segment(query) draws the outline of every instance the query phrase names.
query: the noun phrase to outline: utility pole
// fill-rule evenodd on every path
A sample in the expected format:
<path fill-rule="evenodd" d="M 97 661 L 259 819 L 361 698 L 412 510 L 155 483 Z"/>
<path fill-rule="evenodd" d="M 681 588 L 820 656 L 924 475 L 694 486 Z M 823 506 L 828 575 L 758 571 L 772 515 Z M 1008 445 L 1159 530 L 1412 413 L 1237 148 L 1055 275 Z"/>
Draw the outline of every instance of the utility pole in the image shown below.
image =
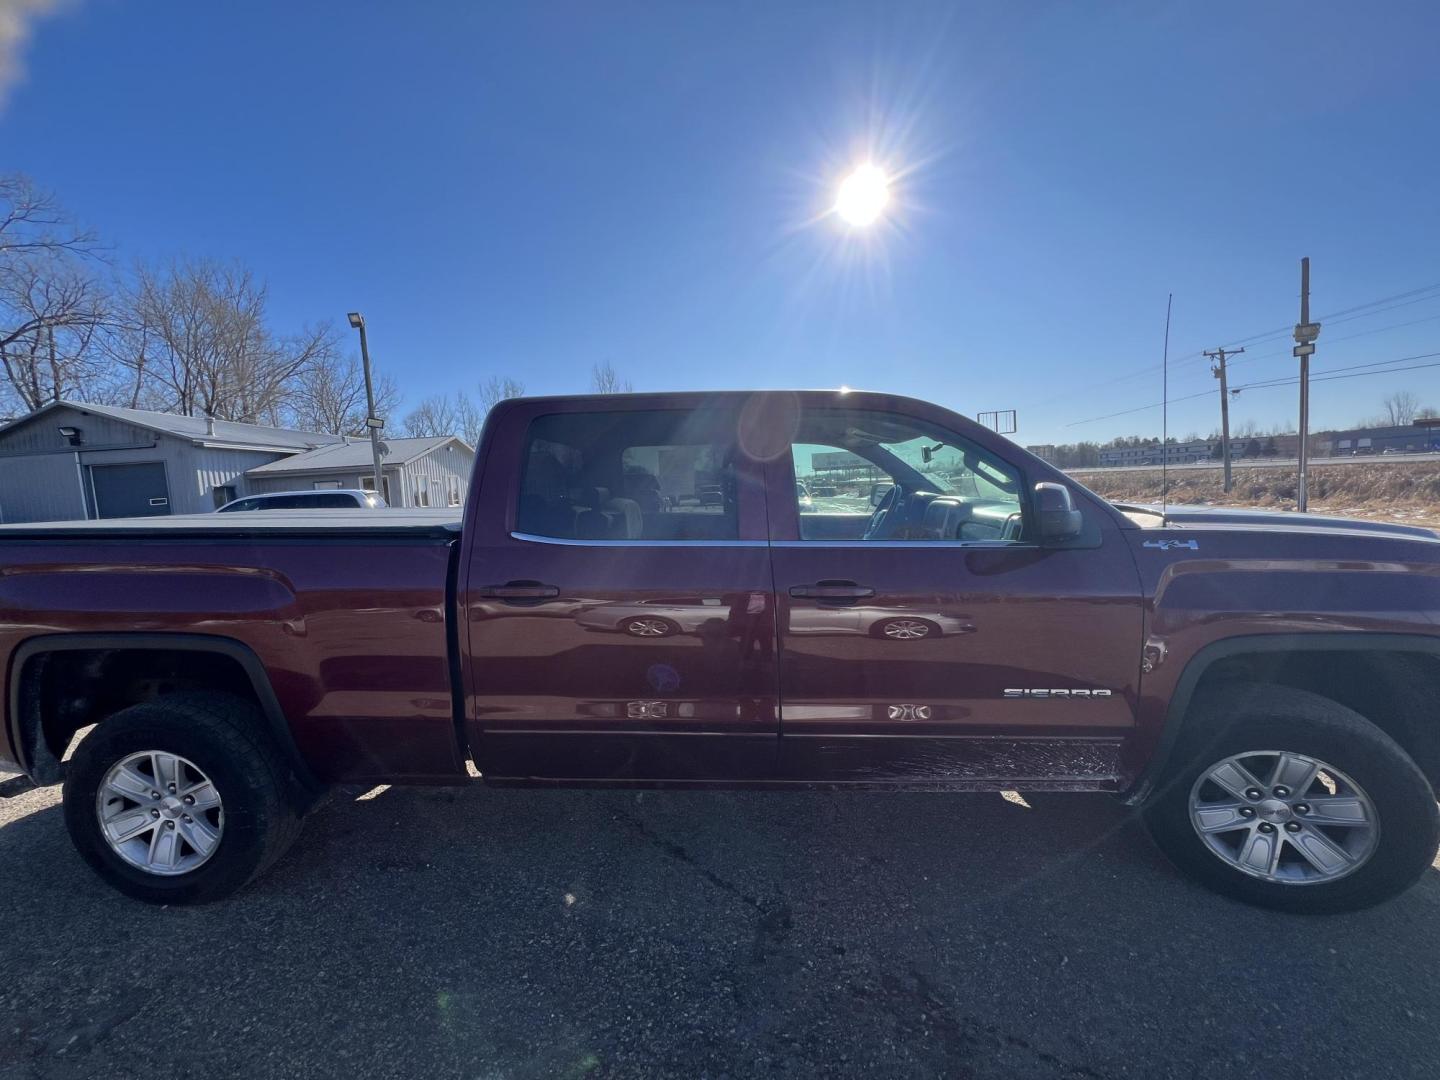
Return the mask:
<path fill-rule="evenodd" d="M 1212 351 L 1206 351 L 1204 355 L 1217 361 L 1211 373 L 1219 379 L 1222 427 L 1223 492 L 1231 492 L 1232 482 L 1231 449 L 1230 444 L 1228 410 L 1228 393 L 1226 363 L 1226 357 L 1245 353 L 1244 347 L 1227 351 L 1224 346 Z"/>
<path fill-rule="evenodd" d="M 1310 323 L 1309 308 L 1309 257 L 1303 257 L 1301 261 L 1300 321 L 1294 328 L 1294 338 L 1297 344 L 1291 352 L 1300 360 L 1299 395 L 1299 436 L 1298 459 L 1297 508 L 1301 513 L 1308 509 L 1308 428 L 1309 394 L 1308 381 L 1310 356 L 1315 352 L 1315 342 L 1320 331 L 1320 323 Z"/>

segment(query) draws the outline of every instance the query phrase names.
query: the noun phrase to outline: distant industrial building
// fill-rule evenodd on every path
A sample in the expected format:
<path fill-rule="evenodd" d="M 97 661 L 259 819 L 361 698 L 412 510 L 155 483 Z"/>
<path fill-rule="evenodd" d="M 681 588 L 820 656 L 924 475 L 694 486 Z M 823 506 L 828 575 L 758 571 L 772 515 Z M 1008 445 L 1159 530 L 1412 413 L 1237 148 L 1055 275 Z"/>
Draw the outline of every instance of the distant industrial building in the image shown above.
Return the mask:
<path fill-rule="evenodd" d="M 1187 464 L 1209 460 L 1215 443 L 1205 440 L 1166 444 L 1163 449 L 1158 440 L 1151 444 L 1137 447 L 1118 447 L 1102 449 L 1098 452 L 1100 466 L 1136 466 L 1170 464 Z"/>
<path fill-rule="evenodd" d="M 1328 453 L 1335 456 L 1378 454 L 1386 452 L 1419 452 L 1440 450 L 1440 418 L 1421 418 L 1410 425 L 1359 429 L 1341 432 L 1325 433 Z"/>

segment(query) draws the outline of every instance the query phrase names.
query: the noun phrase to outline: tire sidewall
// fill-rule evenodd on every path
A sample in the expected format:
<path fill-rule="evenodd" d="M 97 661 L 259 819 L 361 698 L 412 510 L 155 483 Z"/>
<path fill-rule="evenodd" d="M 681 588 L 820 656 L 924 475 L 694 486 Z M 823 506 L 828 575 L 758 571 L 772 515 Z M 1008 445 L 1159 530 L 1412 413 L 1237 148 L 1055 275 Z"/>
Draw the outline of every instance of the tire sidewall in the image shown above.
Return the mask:
<path fill-rule="evenodd" d="M 1194 741 L 1145 811 L 1145 820 L 1160 847 L 1174 863 L 1213 889 L 1262 906 L 1314 913 L 1353 910 L 1389 898 L 1412 884 L 1434 860 L 1440 827 L 1434 792 L 1418 769 L 1391 738 L 1357 715 L 1322 715 L 1307 709 L 1291 713 L 1240 717 L 1217 737 Z M 1228 865 L 1207 846 L 1191 824 L 1189 800 L 1192 789 L 1200 775 L 1222 759 L 1236 754 L 1281 750 L 1312 756 L 1346 774 L 1365 791 L 1375 809 L 1379 826 L 1378 845 L 1364 865 L 1335 881 L 1303 885 L 1263 881 Z"/>
<path fill-rule="evenodd" d="M 252 762 L 218 741 L 210 732 L 189 722 L 189 718 L 154 704 L 135 706 L 103 722 L 81 743 L 70 764 L 64 786 L 64 815 L 70 836 L 81 857 L 107 881 L 130 897 L 154 903 L 193 903 L 221 897 L 241 888 L 265 863 L 268 836 L 285 810 L 267 785 L 269 770 L 257 751 Z M 184 757 L 207 775 L 221 797 L 224 827 L 216 852 L 196 870 L 172 877 L 148 873 L 130 864 L 112 850 L 101 829 L 96 808 L 97 791 L 110 767 L 130 754 L 156 749 Z"/>

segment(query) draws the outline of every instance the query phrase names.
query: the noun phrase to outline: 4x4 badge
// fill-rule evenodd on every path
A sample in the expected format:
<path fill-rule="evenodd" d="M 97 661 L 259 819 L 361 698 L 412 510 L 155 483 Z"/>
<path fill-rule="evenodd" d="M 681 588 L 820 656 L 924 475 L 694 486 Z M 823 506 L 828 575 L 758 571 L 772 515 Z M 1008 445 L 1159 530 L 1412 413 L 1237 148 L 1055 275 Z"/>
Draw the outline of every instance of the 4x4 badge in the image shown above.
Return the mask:
<path fill-rule="evenodd" d="M 1149 548 L 1156 548 L 1167 551 L 1179 548 L 1187 548 L 1198 552 L 1199 548 L 1198 541 L 1193 539 L 1187 540 L 1165 539 L 1145 541 L 1142 546 Z"/>

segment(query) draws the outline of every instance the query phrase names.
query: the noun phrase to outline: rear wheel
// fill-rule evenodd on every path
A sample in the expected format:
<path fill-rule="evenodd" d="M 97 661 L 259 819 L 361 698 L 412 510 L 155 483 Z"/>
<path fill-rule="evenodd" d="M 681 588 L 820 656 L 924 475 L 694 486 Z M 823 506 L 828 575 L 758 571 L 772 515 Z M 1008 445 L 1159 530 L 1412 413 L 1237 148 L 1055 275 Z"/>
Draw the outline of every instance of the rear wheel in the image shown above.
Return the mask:
<path fill-rule="evenodd" d="M 282 855 L 298 834 L 300 818 L 284 757 L 268 735 L 257 708 L 247 701 L 222 694 L 182 693 L 127 708 L 102 722 L 76 749 L 63 789 L 66 826 L 79 853 L 105 881 L 130 896 L 154 903 L 199 903 L 220 899 L 240 889 Z"/>
<path fill-rule="evenodd" d="M 1417 880 L 1433 862 L 1440 839 L 1440 814 L 1429 782 L 1399 745 L 1374 724 L 1328 698 L 1289 688 L 1260 685 L 1227 686 L 1194 706 L 1168 775 L 1144 811 L 1145 824 L 1171 861 L 1215 890 L 1258 905 L 1298 912 L 1336 912 L 1363 908 L 1393 897 Z"/>

